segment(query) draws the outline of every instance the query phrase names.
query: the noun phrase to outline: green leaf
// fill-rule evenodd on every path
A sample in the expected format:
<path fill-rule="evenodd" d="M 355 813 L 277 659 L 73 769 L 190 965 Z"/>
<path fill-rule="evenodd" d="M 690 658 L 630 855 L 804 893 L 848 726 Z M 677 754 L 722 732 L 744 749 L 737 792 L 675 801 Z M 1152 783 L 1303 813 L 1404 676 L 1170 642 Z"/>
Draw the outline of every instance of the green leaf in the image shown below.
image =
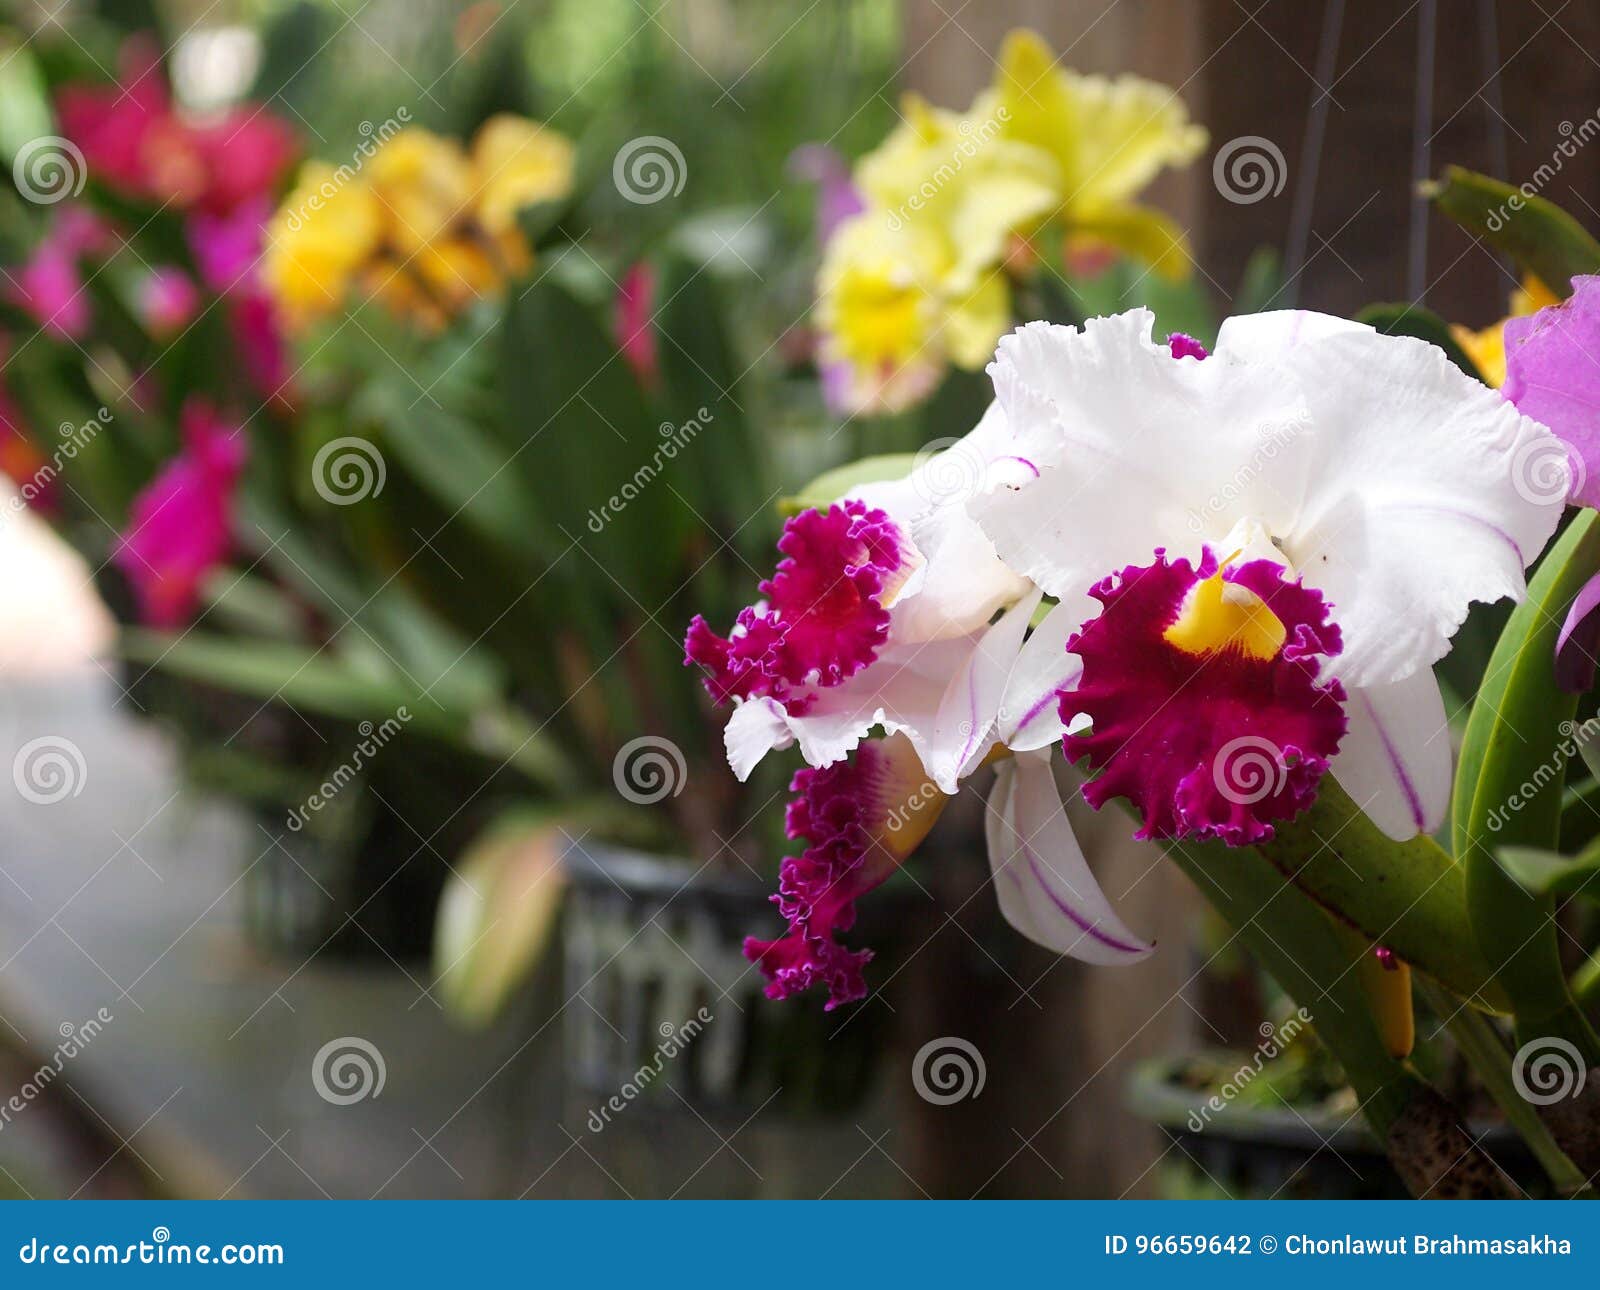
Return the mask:
<path fill-rule="evenodd" d="M 1419 305 L 1397 302 L 1372 304 L 1362 309 L 1355 317 L 1356 321 L 1368 324 L 1383 334 L 1409 336 L 1421 339 L 1438 347 L 1464 372 L 1475 379 L 1483 380 L 1483 375 L 1450 333 L 1448 324 L 1438 315 Z"/>
<path fill-rule="evenodd" d="M 825 472 L 803 487 L 797 494 L 781 499 L 779 503 L 780 514 L 793 515 L 808 509 L 822 509 L 861 484 L 902 479 L 918 464 L 921 453 L 898 453 L 867 457 Z"/>
<path fill-rule="evenodd" d="M 1600 517 L 1588 510 L 1579 515 L 1545 557 L 1523 600 L 1508 620 L 1476 696 L 1460 752 L 1452 806 L 1452 834 L 1457 858 L 1465 874 L 1471 928 L 1484 953 L 1497 964 L 1496 980 L 1511 999 L 1520 1030 L 1561 1036 L 1580 1046 L 1592 1064 L 1600 1061 L 1600 1044 L 1571 1001 L 1561 966 L 1552 900 L 1524 890 L 1496 861 L 1496 851 L 1505 847 L 1558 849 L 1566 765 L 1574 750 L 1571 735 L 1578 696 L 1562 692 L 1554 677 L 1555 644 L 1568 605 L 1600 566 Z"/>
<path fill-rule="evenodd" d="M 1511 846 L 1498 848 L 1496 855 L 1501 867 L 1528 891 L 1541 896 L 1556 896 L 1582 894 L 1600 900 L 1600 884 L 1591 885 L 1600 874 L 1600 847 L 1592 847 L 1576 856 L 1565 856 L 1555 852 L 1530 847 Z"/>
<path fill-rule="evenodd" d="M 1508 255 L 1522 269 L 1533 275 L 1563 298 L 1571 293 L 1571 277 L 1600 272 L 1600 244 L 1570 214 L 1540 196 L 1529 196 L 1510 184 L 1452 165 L 1440 181 L 1424 185 L 1423 191 L 1443 213 Z"/>
<path fill-rule="evenodd" d="M 567 879 L 560 861 L 568 837 L 550 814 L 517 808 L 499 817 L 469 846 L 453 868 L 440 898 L 434 934 L 434 970 L 443 1002 L 458 1019 L 472 1027 L 487 1025 L 544 957 L 557 922 Z"/>

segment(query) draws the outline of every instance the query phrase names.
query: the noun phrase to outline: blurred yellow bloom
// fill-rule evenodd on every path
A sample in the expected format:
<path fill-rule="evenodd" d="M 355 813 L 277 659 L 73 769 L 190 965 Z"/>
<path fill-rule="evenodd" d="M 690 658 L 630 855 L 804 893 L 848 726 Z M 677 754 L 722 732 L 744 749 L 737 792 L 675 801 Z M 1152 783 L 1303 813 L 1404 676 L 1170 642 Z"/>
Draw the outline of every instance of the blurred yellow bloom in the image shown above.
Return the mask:
<path fill-rule="evenodd" d="M 829 240 L 819 279 L 818 323 L 822 335 L 820 358 L 832 402 L 851 410 L 899 411 L 931 392 L 947 362 L 974 369 L 987 360 L 1011 319 L 1009 284 L 1001 274 L 987 274 L 974 279 L 956 273 L 953 248 L 929 229 L 894 220 L 882 210 L 870 209 L 843 222 Z"/>
<path fill-rule="evenodd" d="M 480 127 L 472 146 L 472 163 L 476 178 L 478 220 L 496 238 L 515 230 L 517 212 L 530 205 L 564 198 L 572 189 L 575 150 L 566 138 L 530 120 L 509 114 L 498 114 Z"/>
<path fill-rule="evenodd" d="M 379 300 L 395 314 L 432 329 L 476 300 L 500 293 L 507 278 L 531 268 L 532 252 L 515 221 L 521 207 L 567 195 L 572 185 L 573 159 L 571 142 L 535 122 L 503 113 L 486 122 L 475 138 L 470 157 L 458 142 L 412 126 L 398 132 L 364 162 L 335 169 L 321 162 L 306 163 L 297 186 L 273 219 L 266 259 L 266 279 L 291 329 L 341 308 L 352 285 Z"/>
<path fill-rule="evenodd" d="M 378 151 L 367 166 L 367 176 L 387 215 L 389 243 L 403 252 L 413 251 L 443 236 L 469 208 L 476 188 L 472 165 L 458 143 L 412 126 L 399 132 Z"/>
<path fill-rule="evenodd" d="M 1521 286 L 1511 294 L 1508 304 L 1508 315 L 1490 326 L 1476 331 L 1457 324 L 1451 325 L 1450 330 L 1452 336 L 1475 365 L 1486 384 L 1498 389 L 1504 382 L 1508 372 L 1503 333 L 1508 318 L 1530 315 L 1545 307 L 1560 303 L 1560 298 L 1533 275 L 1525 275 Z"/>
<path fill-rule="evenodd" d="M 377 248 L 382 232 L 381 212 L 369 189 L 357 178 L 347 178 L 325 163 L 312 161 L 303 166 L 297 182 L 268 226 L 263 262 L 264 279 L 292 327 L 333 311 L 342 304 L 352 276 Z"/>
<path fill-rule="evenodd" d="M 1164 276 L 1181 277 L 1190 269 L 1183 235 L 1166 215 L 1131 201 L 1163 168 L 1188 165 L 1205 149 L 1209 137 L 1204 128 L 1189 121 L 1187 109 L 1174 89 L 1133 76 L 1103 77 L 1082 75 L 1056 66 L 1051 48 L 1034 32 L 1014 31 L 1005 39 L 995 84 L 975 102 L 970 116 L 1001 121 L 1003 137 L 1039 148 L 1056 160 L 1060 178 L 1056 215 L 1069 233 L 1088 234 L 1153 264 Z"/>
<path fill-rule="evenodd" d="M 902 408 L 933 386 L 944 363 L 980 368 L 1011 321 L 1009 273 L 1025 274 L 1038 258 L 1033 244 L 1049 228 L 1059 231 L 1068 257 L 1082 260 L 1107 247 L 1129 253 L 1171 278 L 1187 275 L 1191 264 L 1183 234 L 1170 219 L 1131 200 L 1161 169 L 1191 162 L 1207 144 L 1205 129 L 1191 123 L 1177 92 L 1131 76 L 1109 80 L 1058 69 L 1050 49 L 1032 32 L 1013 32 L 1005 42 L 995 82 L 963 114 L 936 108 L 914 94 L 904 98 L 901 124 L 854 168 L 854 182 L 868 209 L 837 227 L 826 249 L 818 280 L 820 347 L 830 401 L 851 411 Z"/>

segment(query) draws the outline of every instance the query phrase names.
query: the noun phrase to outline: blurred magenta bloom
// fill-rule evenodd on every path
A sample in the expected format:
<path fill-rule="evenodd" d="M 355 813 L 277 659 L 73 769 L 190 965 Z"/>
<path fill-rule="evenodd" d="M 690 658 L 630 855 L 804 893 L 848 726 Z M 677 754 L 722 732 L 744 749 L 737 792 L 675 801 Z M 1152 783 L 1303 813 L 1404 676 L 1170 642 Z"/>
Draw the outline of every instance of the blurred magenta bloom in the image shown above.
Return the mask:
<path fill-rule="evenodd" d="M 66 86 L 58 95 L 57 110 L 63 133 L 81 149 L 93 176 L 125 195 L 223 215 L 251 198 L 271 194 L 296 155 L 295 138 L 285 122 L 256 105 L 240 105 L 215 120 L 196 123 L 185 120 L 172 106 L 155 41 L 144 35 L 129 37 L 120 50 L 120 83 L 112 86 Z"/>
<path fill-rule="evenodd" d="M 840 223 L 865 209 L 865 202 L 852 181 L 849 165 L 840 153 L 826 145 L 810 144 L 796 149 L 789 158 L 789 169 L 795 176 L 818 185 L 815 228 L 818 244 L 825 243 Z"/>
<path fill-rule="evenodd" d="M 272 212 L 271 201 L 263 195 L 242 202 L 233 211 L 220 215 L 198 210 L 187 221 L 186 230 L 188 243 L 203 282 L 214 292 L 225 293 L 240 285 L 249 285 L 255 281 L 262 252 L 265 226 Z"/>
<path fill-rule="evenodd" d="M 269 293 L 258 285 L 231 293 L 228 302 L 228 319 L 247 377 L 258 392 L 267 398 L 288 405 L 290 401 L 290 372 L 287 352 L 274 303 Z"/>
<path fill-rule="evenodd" d="M 176 266 L 164 265 L 151 270 L 140 282 L 136 298 L 136 309 L 147 331 L 156 338 L 167 338 L 182 330 L 197 314 L 201 305 L 201 292 L 189 274 Z"/>
<path fill-rule="evenodd" d="M 183 626 L 193 615 L 204 578 L 227 559 L 230 549 L 235 490 L 248 452 L 242 427 L 225 420 L 208 401 L 195 396 L 185 402 L 181 416 L 184 447 L 134 499 L 129 526 L 112 558 L 133 587 L 142 621 L 153 627 L 170 630 Z"/>
<path fill-rule="evenodd" d="M 80 274 L 76 257 L 67 249 L 47 237 L 18 272 L 8 294 L 14 302 L 36 320 L 41 328 L 59 338 L 77 340 L 86 335 L 91 319 L 90 302 Z"/>
<path fill-rule="evenodd" d="M 657 382 L 659 361 L 653 317 L 658 277 L 653 266 L 640 260 L 628 269 L 618 287 L 614 303 L 613 329 L 616 343 L 641 384 L 649 388 Z"/>

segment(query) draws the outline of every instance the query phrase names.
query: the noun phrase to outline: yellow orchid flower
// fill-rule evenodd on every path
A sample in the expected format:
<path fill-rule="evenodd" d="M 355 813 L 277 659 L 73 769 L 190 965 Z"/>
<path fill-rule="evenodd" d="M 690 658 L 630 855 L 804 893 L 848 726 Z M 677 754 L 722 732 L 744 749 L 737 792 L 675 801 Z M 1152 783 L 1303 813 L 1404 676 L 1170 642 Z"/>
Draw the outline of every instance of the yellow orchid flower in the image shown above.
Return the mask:
<path fill-rule="evenodd" d="M 900 411 L 930 393 L 948 362 L 972 369 L 983 365 L 1011 321 L 1009 284 L 996 270 L 974 279 L 956 272 L 957 259 L 948 242 L 924 226 L 895 220 L 892 213 L 872 208 L 843 222 L 828 243 L 819 277 L 818 324 L 821 332 L 820 357 L 831 402 L 852 411 Z"/>
<path fill-rule="evenodd" d="M 1030 232 L 1057 208 L 1061 179 L 1055 159 L 1036 147 L 1005 138 L 1000 121 L 980 121 L 933 107 L 914 93 L 903 100 L 903 120 L 879 148 L 859 160 L 854 177 L 868 202 L 885 210 L 891 225 L 912 224 L 948 242 L 952 290 L 966 291 L 1002 260 L 1014 231 Z"/>
<path fill-rule="evenodd" d="M 474 139 L 471 157 L 477 188 L 476 213 L 481 226 L 496 238 L 516 231 L 516 216 L 521 209 L 541 202 L 559 200 L 572 191 L 575 149 L 567 138 L 527 118 L 502 113 L 482 124 Z"/>
<path fill-rule="evenodd" d="M 472 204 L 475 188 L 473 167 L 458 143 L 417 127 L 406 127 L 389 140 L 368 163 L 367 172 L 375 194 L 386 212 L 386 240 L 403 253 L 410 253 L 446 235 Z"/>
<path fill-rule="evenodd" d="M 382 231 L 381 210 L 369 187 L 358 177 L 350 177 L 324 163 L 312 161 L 303 166 L 295 188 L 288 194 L 267 229 L 262 276 L 291 327 L 330 313 L 342 304 L 351 278 L 378 247 Z"/>
<path fill-rule="evenodd" d="M 1528 273 L 1524 278 L 1521 286 L 1511 293 L 1506 317 L 1483 329 L 1475 330 L 1453 323 L 1450 328 L 1452 337 L 1472 361 L 1484 382 L 1493 388 L 1499 388 L 1506 380 L 1507 364 L 1503 332 L 1509 318 L 1530 315 L 1545 307 L 1559 303 L 1561 299 L 1536 277 Z"/>
<path fill-rule="evenodd" d="M 971 117 L 998 120 L 1005 138 L 1040 148 L 1054 159 L 1061 175 L 1056 213 L 1069 235 L 1095 237 L 1154 265 L 1165 277 L 1182 278 L 1190 268 L 1185 238 L 1168 216 L 1130 200 L 1164 168 L 1189 164 L 1203 151 L 1209 138 L 1204 128 L 1189 121 L 1187 109 L 1174 89 L 1129 74 L 1114 79 L 1083 75 L 1058 67 L 1050 47 L 1033 31 L 1013 31 L 1003 44 L 996 83 L 972 106 Z"/>

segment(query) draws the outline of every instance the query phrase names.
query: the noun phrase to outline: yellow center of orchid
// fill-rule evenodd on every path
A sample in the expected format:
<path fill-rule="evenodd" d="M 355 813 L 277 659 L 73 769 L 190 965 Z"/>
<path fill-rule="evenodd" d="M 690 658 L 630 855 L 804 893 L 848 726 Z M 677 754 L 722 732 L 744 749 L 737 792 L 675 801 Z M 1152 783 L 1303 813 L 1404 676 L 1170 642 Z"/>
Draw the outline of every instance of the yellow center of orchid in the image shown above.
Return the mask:
<path fill-rule="evenodd" d="M 1183 652 L 1202 657 L 1234 650 L 1254 659 L 1265 661 L 1275 658 L 1284 645 L 1287 633 L 1283 623 L 1254 592 L 1224 580 L 1224 570 L 1237 557 L 1237 553 L 1221 564 L 1215 574 L 1197 583 L 1188 593 L 1177 619 L 1164 631 L 1163 640 Z"/>
<path fill-rule="evenodd" d="M 916 355 L 926 338 L 926 295 L 907 275 L 875 266 L 864 265 L 846 270 L 839 283 L 836 306 L 837 336 L 840 351 L 853 362 L 869 365 L 885 362 L 901 363 Z"/>

